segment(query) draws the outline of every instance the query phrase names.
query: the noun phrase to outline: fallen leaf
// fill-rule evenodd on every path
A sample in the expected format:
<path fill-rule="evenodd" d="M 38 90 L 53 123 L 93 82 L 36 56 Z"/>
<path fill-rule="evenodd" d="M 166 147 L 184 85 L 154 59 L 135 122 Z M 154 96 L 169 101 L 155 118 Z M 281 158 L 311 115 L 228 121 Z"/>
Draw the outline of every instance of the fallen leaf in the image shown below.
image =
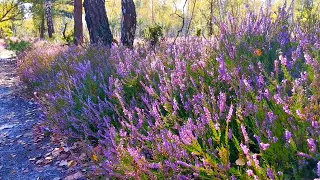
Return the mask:
<path fill-rule="evenodd" d="M 35 158 L 30 158 L 29 161 L 35 161 L 37 159 Z"/>
<path fill-rule="evenodd" d="M 235 163 L 240 166 L 244 166 L 246 162 L 245 161 L 242 157 L 239 157 L 239 159 L 237 159 Z"/>
<path fill-rule="evenodd" d="M 68 162 L 68 166 L 69 168 L 75 166 L 77 163 L 74 161 L 72 160 Z"/>
<path fill-rule="evenodd" d="M 16 138 L 18 138 L 22 137 L 22 135 L 17 135 Z"/>
<path fill-rule="evenodd" d="M 16 154 L 11 154 L 11 158 L 13 158 L 17 156 Z"/>
<path fill-rule="evenodd" d="M 44 159 L 48 160 L 50 160 L 54 159 L 50 156 L 49 156 Z"/>
<path fill-rule="evenodd" d="M 99 159 L 97 155 L 93 154 L 93 156 L 92 156 L 95 162 L 96 160 L 96 162 L 99 161 Z"/>

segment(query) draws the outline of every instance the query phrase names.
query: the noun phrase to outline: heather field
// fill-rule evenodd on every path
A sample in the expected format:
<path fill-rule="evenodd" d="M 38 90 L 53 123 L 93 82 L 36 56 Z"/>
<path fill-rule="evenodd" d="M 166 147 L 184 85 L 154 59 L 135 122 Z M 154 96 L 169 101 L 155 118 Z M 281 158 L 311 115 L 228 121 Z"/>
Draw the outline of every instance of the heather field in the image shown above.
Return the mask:
<path fill-rule="evenodd" d="M 261 10 L 255 13 L 248 10 L 242 18 L 233 17 L 230 13 L 225 22 L 219 22 L 212 37 L 199 37 L 193 36 L 164 39 L 156 45 L 143 42 L 137 43 L 131 48 L 113 43 L 110 48 L 100 44 L 79 47 L 55 45 L 51 43 L 35 45 L 29 50 L 21 54 L 18 62 L 20 78 L 29 88 L 44 111 L 46 118 L 44 126 L 65 142 L 64 147 L 79 144 L 78 151 L 87 155 L 85 159 L 77 155 L 72 156 L 73 160 L 86 169 L 86 178 L 137 179 L 244 179 L 278 180 L 285 179 L 320 179 L 320 22 L 305 23 L 299 21 L 292 23 L 291 17 L 286 8 L 279 8 L 275 13 Z"/>

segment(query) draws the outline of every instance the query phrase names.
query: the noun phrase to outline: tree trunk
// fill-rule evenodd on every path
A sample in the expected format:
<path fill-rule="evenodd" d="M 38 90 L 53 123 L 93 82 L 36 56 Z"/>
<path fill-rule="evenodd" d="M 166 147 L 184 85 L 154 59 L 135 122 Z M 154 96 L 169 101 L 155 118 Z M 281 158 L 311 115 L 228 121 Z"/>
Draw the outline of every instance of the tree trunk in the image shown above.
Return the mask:
<path fill-rule="evenodd" d="M 52 38 L 53 37 L 54 29 L 52 14 L 52 4 L 51 0 L 46 0 L 46 16 L 47 20 L 48 32 L 49 38 Z"/>
<path fill-rule="evenodd" d="M 81 45 L 83 42 L 83 30 L 82 13 L 82 0 L 74 0 L 74 39 L 75 37 L 74 42 L 77 45 Z"/>
<path fill-rule="evenodd" d="M 209 36 L 212 36 L 213 34 L 213 15 L 214 17 L 213 10 L 214 10 L 213 7 L 214 3 L 213 0 L 211 0 L 210 3 L 210 17 L 208 27 L 209 25 Z"/>
<path fill-rule="evenodd" d="M 152 15 L 152 23 L 154 24 L 155 23 L 155 19 L 154 8 L 154 0 L 151 0 L 151 9 L 152 13 L 151 11 Z"/>
<path fill-rule="evenodd" d="M 134 0 L 123 0 L 121 1 L 122 5 L 122 13 L 121 32 L 121 40 L 122 44 L 128 47 L 133 47 L 134 40 L 136 28 L 137 19 L 135 5 L 133 1 Z"/>
<path fill-rule="evenodd" d="M 88 31 L 89 31 L 91 44 L 96 44 L 101 43 L 101 44 L 106 46 L 111 47 L 112 42 L 113 38 L 109 25 L 108 18 L 106 12 L 105 4 L 105 0 L 85 0 L 84 3 L 85 14 L 86 14 L 85 18 L 87 23 Z"/>
<path fill-rule="evenodd" d="M 45 27 L 45 20 L 44 13 L 41 20 L 40 29 L 39 27 L 40 33 L 40 39 L 44 39 Z"/>

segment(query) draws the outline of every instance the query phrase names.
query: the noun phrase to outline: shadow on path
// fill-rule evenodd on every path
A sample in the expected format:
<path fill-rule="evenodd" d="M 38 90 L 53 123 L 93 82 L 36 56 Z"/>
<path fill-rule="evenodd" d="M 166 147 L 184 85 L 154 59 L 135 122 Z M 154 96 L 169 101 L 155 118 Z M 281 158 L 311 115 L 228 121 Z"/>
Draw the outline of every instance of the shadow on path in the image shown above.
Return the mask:
<path fill-rule="evenodd" d="M 32 131 L 34 125 L 38 123 L 42 115 L 40 109 L 34 102 L 25 99 L 18 93 L 21 93 L 23 89 L 16 73 L 15 60 L 4 59 L 0 59 L 0 180 L 26 180 L 41 179 L 46 180 L 59 179 L 63 174 L 62 170 L 55 166 L 50 165 L 39 167 L 32 161 L 29 159 L 40 157 L 47 153 L 47 149 L 43 147 L 47 144 L 40 145 L 34 144 Z"/>

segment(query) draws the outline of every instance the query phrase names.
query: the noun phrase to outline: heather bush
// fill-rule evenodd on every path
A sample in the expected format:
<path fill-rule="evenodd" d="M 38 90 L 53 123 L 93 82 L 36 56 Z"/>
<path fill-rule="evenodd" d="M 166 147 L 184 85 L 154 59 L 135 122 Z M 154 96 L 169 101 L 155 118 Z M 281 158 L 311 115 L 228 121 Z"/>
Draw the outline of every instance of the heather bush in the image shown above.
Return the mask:
<path fill-rule="evenodd" d="M 162 43 L 151 52 L 148 46 L 140 45 L 131 50 L 121 47 L 104 48 L 99 46 L 80 49 L 72 48 L 44 58 L 38 56 L 37 50 L 32 51 L 22 59 L 20 68 L 23 79 L 34 87 L 36 91 L 48 94 L 41 99 L 49 120 L 57 132 L 67 136 L 76 141 L 86 142 L 88 150 L 94 155 L 92 169 L 104 176 L 123 179 L 286 179 L 315 178 L 320 176 L 319 132 L 320 104 L 320 84 L 319 80 L 320 46 L 319 29 L 315 28 L 317 33 L 313 34 L 306 34 L 304 29 L 288 23 L 288 15 L 282 7 L 274 20 L 261 11 L 259 15 L 251 13 L 243 20 L 230 17 L 228 22 L 221 24 L 219 33 L 209 40 L 198 38 L 179 39 L 175 45 Z"/>

